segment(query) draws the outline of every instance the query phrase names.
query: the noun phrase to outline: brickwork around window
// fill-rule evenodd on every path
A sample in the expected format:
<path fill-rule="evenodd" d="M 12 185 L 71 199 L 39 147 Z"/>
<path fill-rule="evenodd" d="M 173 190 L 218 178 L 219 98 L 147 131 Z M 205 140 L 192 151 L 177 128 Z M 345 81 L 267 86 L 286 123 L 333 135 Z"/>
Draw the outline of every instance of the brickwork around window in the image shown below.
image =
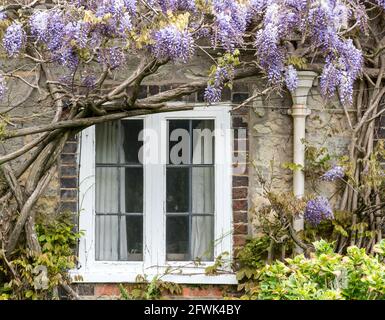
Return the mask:
<path fill-rule="evenodd" d="M 247 106 L 240 108 L 235 107 L 249 98 L 252 88 L 252 84 L 244 83 L 235 83 L 232 90 L 227 89 L 223 90 L 222 102 L 231 102 L 235 105 L 234 109 L 231 113 L 234 132 L 233 151 L 236 158 L 241 160 L 233 164 L 232 195 L 233 219 L 233 244 L 234 254 L 244 246 L 248 232 L 248 211 L 249 205 L 248 201 L 249 187 L 248 166 L 249 130 L 248 126 L 249 114 L 249 109 Z M 78 178 L 79 170 L 78 166 L 79 142 L 79 136 L 74 136 L 66 144 L 61 155 L 60 162 L 60 211 L 66 211 L 77 212 L 80 199 L 78 199 L 78 189 L 79 183 Z M 200 298 L 204 297 L 213 298 L 220 298 L 228 292 L 234 292 L 234 286 L 186 286 L 183 287 L 182 297 L 187 298 Z M 80 295 L 91 297 L 106 297 L 119 296 L 119 290 L 117 284 L 79 284 L 75 286 Z M 171 85 L 161 86 L 150 85 L 141 87 L 140 93 L 138 98 L 144 98 L 173 88 L 180 85 Z M 191 103 L 199 103 L 204 102 L 204 91 L 202 90 L 183 98 L 183 101 Z M 240 166 L 246 170 L 239 170 Z M 237 134 L 242 131 L 242 135 Z"/>

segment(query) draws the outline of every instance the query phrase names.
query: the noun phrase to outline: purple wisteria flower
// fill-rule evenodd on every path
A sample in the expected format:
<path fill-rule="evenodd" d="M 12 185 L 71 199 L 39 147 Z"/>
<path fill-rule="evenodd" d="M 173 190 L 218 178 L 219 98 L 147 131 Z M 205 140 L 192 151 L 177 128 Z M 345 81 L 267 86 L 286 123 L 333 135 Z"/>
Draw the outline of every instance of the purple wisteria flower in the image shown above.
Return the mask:
<path fill-rule="evenodd" d="M 0 76 L 0 101 L 1 101 L 5 98 L 6 90 L 7 90 L 5 78 L 1 75 Z"/>
<path fill-rule="evenodd" d="M 123 64 L 125 60 L 125 56 L 123 51 L 118 47 L 110 47 L 112 48 L 107 48 L 99 50 L 99 62 L 103 63 L 110 66 L 111 69 L 115 69 L 122 65 Z"/>
<path fill-rule="evenodd" d="M 338 179 L 342 179 L 345 175 L 345 171 L 343 167 L 339 166 L 335 166 L 322 175 L 320 179 L 324 181 L 334 181 Z"/>
<path fill-rule="evenodd" d="M 328 199 L 322 196 L 319 196 L 314 199 L 308 201 L 304 212 L 304 219 L 309 223 L 314 226 L 316 226 L 320 224 L 323 220 L 330 220 L 334 219 L 334 216 L 329 202 Z"/>
<path fill-rule="evenodd" d="M 23 29 L 22 25 L 20 23 L 14 22 L 7 29 L 4 35 L 3 40 L 3 45 L 9 57 L 13 57 L 17 55 L 21 50 L 23 46 L 25 39 L 25 32 Z"/>
<path fill-rule="evenodd" d="M 160 59 L 169 58 L 176 62 L 181 62 L 186 63 L 191 56 L 192 56 L 194 52 L 193 39 L 191 34 L 186 30 L 180 30 L 174 25 L 169 25 L 157 31 L 153 35 L 153 39 L 156 41 L 152 48 L 153 53 L 156 57 Z"/>
<path fill-rule="evenodd" d="M 222 45 L 226 50 L 232 52 L 237 46 L 241 46 L 243 43 L 243 35 L 246 30 L 249 16 L 250 18 L 248 7 L 247 7 L 236 1 L 230 0 L 213 0 L 213 12 L 215 17 L 214 26 L 214 31 L 212 41 L 215 46 L 218 43 Z"/>
<path fill-rule="evenodd" d="M 285 79 L 286 87 L 293 93 L 298 86 L 298 75 L 296 69 L 291 65 L 290 65 L 286 68 L 285 75 Z"/>
<path fill-rule="evenodd" d="M 221 97 L 222 89 L 220 88 L 215 87 L 211 85 L 208 85 L 206 89 L 205 88 L 204 99 L 209 103 L 216 103 L 221 101 Z"/>
<path fill-rule="evenodd" d="M 7 16 L 6 12 L 2 11 L 1 13 L 0 11 L 0 21 L 2 21 L 6 19 L 7 17 Z"/>

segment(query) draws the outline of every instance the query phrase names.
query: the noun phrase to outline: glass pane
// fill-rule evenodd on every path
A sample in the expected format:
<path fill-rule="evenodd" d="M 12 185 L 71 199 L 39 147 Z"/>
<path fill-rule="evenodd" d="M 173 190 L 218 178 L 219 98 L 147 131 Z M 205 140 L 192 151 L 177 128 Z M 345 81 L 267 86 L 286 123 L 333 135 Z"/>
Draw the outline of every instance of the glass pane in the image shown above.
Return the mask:
<path fill-rule="evenodd" d="M 143 120 L 129 120 L 121 122 L 122 133 L 121 150 L 121 163 L 138 164 L 142 163 L 142 159 L 139 159 L 139 153 L 140 149 L 143 145 L 143 141 L 139 141 L 139 135 L 143 128 Z"/>
<path fill-rule="evenodd" d="M 189 241 L 189 216 L 167 216 L 166 235 L 166 253 L 168 261 L 188 261 L 189 259 L 188 253 Z"/>
<path fill-rule="evenodd" d="M 192 258 L 194 260 L 198 258 L 202 261 L 213 261 L 214 243 L 214 216 L 192 216 L 191 248 Z"/>
<path fill-rule="evenodd" d="M 117 146 L 118 142 L 118 121 L 114 121 L 112 122 L 103 123 L 99 124 L 96 124 L 95 128 L 96 134 L 96 163 L 100 163 L 104 164 L 109 163 L 118 163 L 118 150 Z"/>
<path fill-rule="evenodd" d="M 192 213 L 199 214 L 213 214 L 214 212 L 215 197 L 214 178 L 214 167 L 192 167 Z"/>
<path fill-rule="evenodd" d="M 190 163 L 190 136 L 189 132 L 190 122 L 189 120 L 168 120 L 169 140 L 169 164 L 177 165 Z"/>
<path fill-rule="evenodd" d="M 120 231 L 121 242 L 120 251 L 120 260 L 131 261 L 143 261 L 143 216 L 121 216 Z"/>
<path fill-rule="evenodd" d="M 121 168 L 121 212 L 130 213 L 143 213 L 143 168 Z"/>
<path fill-rule="evenodd" d="M 106 168 L 96 167 L 96 213 L 118 213 L 118 168 Z"/>
<path fill-rule="evenodd" d="M 96 260 L 101 261 L 118 261 L 119 257 L 118 256 L 118 216 L 96 216 Z"/>
<path fill-rule="evenodd" d="M 214 147 L 215 143 L 214 128 L 214 120 L 192 120 L 193 138 L 193 164 L 214 164 Z"/>
<path fill-rule="evenodd" d="M 184 213 L 189 211 L 189 168 L 167 168 L 167 175 L 166 179 L 167 189 L 167 212 L 173 213 L 177 212 Z"/>

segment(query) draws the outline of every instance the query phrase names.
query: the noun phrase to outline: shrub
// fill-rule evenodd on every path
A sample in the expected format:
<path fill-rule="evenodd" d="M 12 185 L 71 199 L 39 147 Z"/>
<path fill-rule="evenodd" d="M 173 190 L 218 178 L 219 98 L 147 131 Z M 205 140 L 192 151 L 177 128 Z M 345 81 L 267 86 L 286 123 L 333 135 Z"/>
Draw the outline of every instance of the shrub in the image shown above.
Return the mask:
<path fill-rule="evenodd" d="M 333 245 L 322 240 L 314 243 L 316 250 L 309 259 L 300 254 L 292 259 L 287 259 L 283 262 L 278 260 L 272 264 L 268 264 L 256 271 L 256 275 L 253 281 L 254 285 L 242 286 L 245 292 L 241 299 L 284 300 L 328 300 L 332 299 L 347 300 L 380 300 L 385 299 L 385 266 L 383 262 L 385 255 L 385 239 L 375 246 L 375 255 L 368 255 L 365 250 L 354 246 L 348 248 L 345 256 L 333 252 Z"/>

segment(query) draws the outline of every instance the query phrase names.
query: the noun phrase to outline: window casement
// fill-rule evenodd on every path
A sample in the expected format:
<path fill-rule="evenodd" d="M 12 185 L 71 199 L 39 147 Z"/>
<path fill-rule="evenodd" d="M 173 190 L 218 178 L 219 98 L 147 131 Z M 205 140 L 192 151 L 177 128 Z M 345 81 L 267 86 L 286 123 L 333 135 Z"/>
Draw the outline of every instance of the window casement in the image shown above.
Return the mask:
<path fill-rule="evenodd" d="M 72 271 L 75 280 L 86 282 L 134 282 L 138 274 L 146 275 L 150 279 L 171 269 L 176 271 L 166 275 L 161 279 L 181 283 L 231 284 L 237 282 L 231 270 L 215 276 L 205 275 L 205 268 L 213 264 L 216 257 L 225 252 L 230 254 L 225 258 L 231 261 L 232 245 L 232 207 L 231 181 L 232 167 L 232 133 L 230 129 L 230 108 L 225 106 L 198 107 L 192 110 L 148 115 L 100 124 L 85 129 L 81 134 L 81 143 L 79 159 L 79 205 L 80 211 L 79 228 L 85 232 L 79 243 L 79 268 Z"/>

